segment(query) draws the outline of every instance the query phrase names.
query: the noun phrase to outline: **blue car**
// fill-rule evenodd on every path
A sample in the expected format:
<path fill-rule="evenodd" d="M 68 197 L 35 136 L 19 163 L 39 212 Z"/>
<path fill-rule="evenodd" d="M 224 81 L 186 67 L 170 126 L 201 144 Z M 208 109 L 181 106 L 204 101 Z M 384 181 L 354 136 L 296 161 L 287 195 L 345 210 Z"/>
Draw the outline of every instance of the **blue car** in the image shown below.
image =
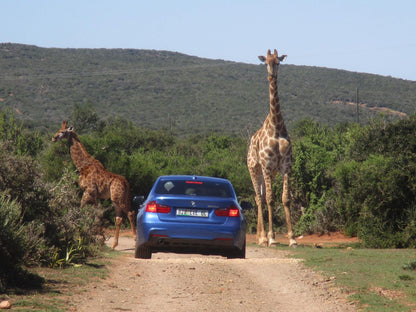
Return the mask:
<path fill-rule="evenodd" d="M 246 248 L 246 233 L 247 223 L 231 183 L 225 179 L 211 177 L 179 175 L 160 176 L 154 184 L 147 198 L 139 197 L 135 199 L 136 204 L 141 204 L 137 216 L 137 236 L 135 250 L 135 258 L 150 259 L 153 252 L 166 252 L 212 254 L 221 255 L 231 258 L 245 258 Z M 250 205 L 246 203 L 247 208 L 242 204 L 245 209 L 251 209 Z"/>

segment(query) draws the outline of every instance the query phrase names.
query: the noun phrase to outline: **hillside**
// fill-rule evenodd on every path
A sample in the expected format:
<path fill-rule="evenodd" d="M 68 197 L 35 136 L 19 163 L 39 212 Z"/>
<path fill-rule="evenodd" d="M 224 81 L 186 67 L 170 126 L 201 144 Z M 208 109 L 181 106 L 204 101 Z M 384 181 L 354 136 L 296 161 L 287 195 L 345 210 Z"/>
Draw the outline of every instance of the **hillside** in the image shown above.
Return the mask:
<path fill-rule="evenodd" d="M 12 108 L 21 119 L 36 127 L 47 127 L 58 124 L 64 119 L 68 119 L 75 104 L 91 104 L 100 117 L 121 116 L 132 121 L 137 125 L 154 129 L 166 128 L 180 134 L 217 131 L 247 136 L 260 126 L 268 112 L 268 84 L 264 65 L 255 65 L 218 60 L 205 59 L 167 51 L 122 49 L 69 49 L 41 48 L 34 46 L 6 43 L 0 45 L 0 109 Z M 416 99 L 416 82 L 380 76 L 317 67 L 282 65 L 279 71 L 279 91 L 284 119 L 290 128 L 296 120 L 309 117 L 331 125 L 346 121 L 356 121 L 356 95 L 359 87 L 360 119 L 362 123 L 381 111 L 396 117 L 415 113 Z"/>

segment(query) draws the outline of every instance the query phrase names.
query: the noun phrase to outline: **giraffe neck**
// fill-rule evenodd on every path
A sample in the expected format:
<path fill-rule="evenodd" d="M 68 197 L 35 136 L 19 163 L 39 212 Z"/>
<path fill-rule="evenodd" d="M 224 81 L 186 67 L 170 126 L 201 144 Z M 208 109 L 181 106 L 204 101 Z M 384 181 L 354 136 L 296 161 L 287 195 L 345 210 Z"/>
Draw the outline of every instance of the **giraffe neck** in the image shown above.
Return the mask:
<path fill-rule="evenodd" d="M 275 76 L 269 76 L 269 82 L 270 80 L 269 89 L 270 107 L 270 111 L 268 116 L 270 124 L 279 132 L 283 127 L 284 125 L 283 120 L 280 109 L 280 105 L 278 93 L 277 79 L 277 75 Z"/>
<path fill-rule="evenodd" d="M 91 164 L 93 163 L 95 159 L 88 153 L 83 145 L 79 140 L 78 136 L 74 136 L 69 139 L 69 140 L 70 151 L 71 157 L 74 163 L 78 170 L 80 170 L 86 166 Z"/>

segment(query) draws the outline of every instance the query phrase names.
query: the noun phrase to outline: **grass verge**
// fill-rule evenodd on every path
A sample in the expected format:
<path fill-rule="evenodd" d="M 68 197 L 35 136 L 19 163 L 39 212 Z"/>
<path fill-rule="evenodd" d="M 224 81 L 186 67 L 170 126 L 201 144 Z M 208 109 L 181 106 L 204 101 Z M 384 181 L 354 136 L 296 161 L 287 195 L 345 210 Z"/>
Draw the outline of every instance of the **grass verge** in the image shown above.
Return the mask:
<path fill-rule="evenodd" d="M 363 249 L 350 247 L 346 248 L 317 248 L 301 246 L 291 252 L 293 257 L 304 259 L 305 265 L 319 271 L 327 278 L 333 279 L 336 285 L 343 292 L 348 294 L 348 298 L 357 303 L 360 310 L 376 312 L 381 311 L 416 311 L 416 251 L 412 249 Z"/>
<path fill-rule="evenodd" d="M 68 311 L 68 307 L 74 306 L 72 299 L 74 295 L 87 291 L 87 285 L 95 281 L 106 279 L 108 274 L 108 266 L 110 259 L 115 257 L 121 253 L 105 248 L 101 253 L 101 255 L 81 265 L 71 265 L 65 268 L 32 268 L 30 271 L 44 278 L 46 282 L 41 289 L 12 289 L 8 291 L 7 300 L 12 301 L 13 311 L 44 311 L 59 312 Z"/>

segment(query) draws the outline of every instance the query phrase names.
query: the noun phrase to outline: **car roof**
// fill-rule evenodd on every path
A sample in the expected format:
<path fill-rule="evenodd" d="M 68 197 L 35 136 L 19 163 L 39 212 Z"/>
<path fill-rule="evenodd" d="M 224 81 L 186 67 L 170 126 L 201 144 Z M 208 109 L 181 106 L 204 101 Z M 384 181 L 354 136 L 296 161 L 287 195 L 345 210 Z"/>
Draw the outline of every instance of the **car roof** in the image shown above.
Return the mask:
<path fill-rule="evenodd" d="M 171 180 L 193 180 L 197 181 L 216 182 L 226 182 L 230 183 L 230 181 L 226 179 L 222 178 L 205 176 L 193 175 L 165 175 L 159 177 L 158 180 L 164 180 L 168 179 Z"/>

